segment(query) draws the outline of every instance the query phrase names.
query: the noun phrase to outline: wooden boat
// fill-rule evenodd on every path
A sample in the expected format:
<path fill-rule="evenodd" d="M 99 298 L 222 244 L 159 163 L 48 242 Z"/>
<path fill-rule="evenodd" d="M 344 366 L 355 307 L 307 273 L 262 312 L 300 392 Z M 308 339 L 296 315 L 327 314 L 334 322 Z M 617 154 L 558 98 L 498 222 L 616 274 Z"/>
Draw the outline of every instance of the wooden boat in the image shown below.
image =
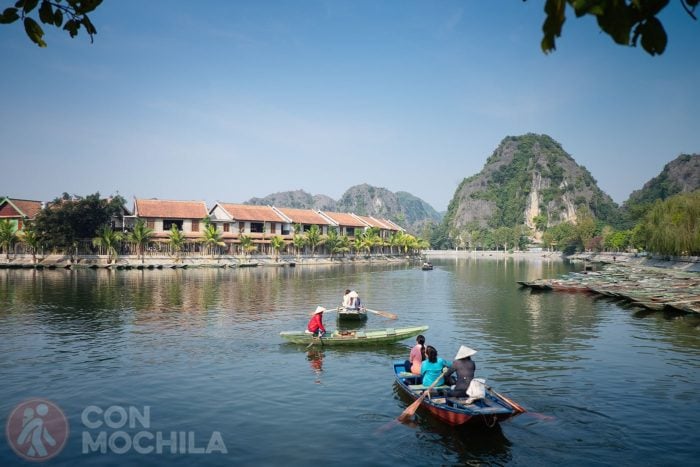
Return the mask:
<path fill-rule="evenodd" d="M 421 266 L 422 271 L 423 270 L 433 270 L 433 266 L 432 263 L 426 262 Z"/>
<path fill-rule="evenodd" d="M 443 394 L 450 387 L 446 386 L 438 386 L 433 391 L 434 395 L 430 397 L 425 397 L 420 406 L 441 421 L 453 426 L 461 425 L 493 427 L 496 423 L 506 420 L 526 411 L 516 403 L 495 392 L 492 388 L 487 387 L 485 399 L 470 401 L 466 398 L 447 397 Z M 393 365 L 396 381 L 401 390 L 413 400 L 417 400 L 427 388 L 421 384 L 422 376 L 406 372 L 403 361 L 396 361 Z"/>
<path fill-rule="evenodd" d="M 343 321 L 363 321 L 367 319 L 367 309 L 364 307 L 358 308 L 360 309 L 341 307 L 336 308 L 338 320 Z"/>
<path fill-rule="evenodd" d="M 288 342 L 296 344 L 305 344 L 316 343 L 323 346 L 350 345 L 363 345 L 384 344 L 397 342 L 417 335 L 429 329 L 429 326 L 414 326 L 416 327 L 393 328 L 370 330 L 361 330 L 335 331 L 328 333 L 322 338 L 315 337 L 306 331 L 283 331 L 279 335 Z"/>
<path fill-rule="evenodd" d="M 244 262 L 244 263 L 237 264 L 239 268 L 252 267 L 258 267 L 260 263 L 256 262 Z"/>

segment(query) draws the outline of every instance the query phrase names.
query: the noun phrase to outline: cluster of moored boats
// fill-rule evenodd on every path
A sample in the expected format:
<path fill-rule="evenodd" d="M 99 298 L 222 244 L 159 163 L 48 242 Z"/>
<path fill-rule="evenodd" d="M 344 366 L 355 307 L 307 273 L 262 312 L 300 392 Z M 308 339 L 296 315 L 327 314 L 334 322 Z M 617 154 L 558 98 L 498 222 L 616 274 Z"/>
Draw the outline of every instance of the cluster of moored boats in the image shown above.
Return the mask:
<path fill-rule="evenodd" d="M 450 425 L 463 425 L 492 427 L 499 422 L 525 412 L 523 407 L 494 390 L 490 387 L 486 387 L 484 397 L 477 399 L 462 397 L 448 397 L 449 386 L 426 387 L 422 383 L 422 376 L 405 371 L 405 361 L 397 361 L 392 363 L 395 382 L 405 396 L 438 419 Z M 337 329 L 320 337 L 311 334 L 305 331 L 284 331 L 279 334 L 287 343 L 305 345 L 307 349 L 314 345 L 319 347 L 332 346 L 366 346 L 392 344 L 426 332 L 429 326 L 413 326 L 378 329 Z M 338 321 L 363 321 L 367 319 L 367 312 L 393 319 L 397 316 L 391 312 L 373 310 L 363 307 L 359 309 L 348 309 L 339 307 L 332 310 L 338 312 Z"/>
<path fill-rule="evenodd" d="M 557 279 L 540 279 L 533 281 L 517 281 L 521 286 L 542 291 L 580 292 L 596 294 L 629 302 L 630 304 L 657 311 L 664 310 L 691 313 L 700 313 L 700 275 L 696 273 L 665 269 L 632 266 L 606 265 L 599 271 L 572 272 Z"/>

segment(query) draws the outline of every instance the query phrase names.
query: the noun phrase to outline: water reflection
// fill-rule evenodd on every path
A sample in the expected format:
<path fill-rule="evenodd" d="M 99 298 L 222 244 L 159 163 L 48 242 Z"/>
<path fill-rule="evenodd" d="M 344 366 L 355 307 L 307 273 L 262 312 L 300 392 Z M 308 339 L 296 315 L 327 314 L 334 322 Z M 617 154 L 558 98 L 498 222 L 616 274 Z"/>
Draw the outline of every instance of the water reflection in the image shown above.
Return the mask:
<path fill-rule="evenodd" d="M 312 348 L 312 349 L 307 352 L 307 359 L 312 371 L 315 376 L 315 384 L 321 384 L 321 377 L 323 370 L 323 360 L 324 354 L 322 350 Z"/>

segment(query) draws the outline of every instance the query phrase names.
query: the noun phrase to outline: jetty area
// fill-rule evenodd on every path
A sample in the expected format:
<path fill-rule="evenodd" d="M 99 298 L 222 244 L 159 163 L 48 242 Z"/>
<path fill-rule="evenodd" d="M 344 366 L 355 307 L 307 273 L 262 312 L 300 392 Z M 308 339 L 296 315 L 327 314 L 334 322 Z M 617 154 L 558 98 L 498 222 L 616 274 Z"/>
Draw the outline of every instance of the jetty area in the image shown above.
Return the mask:
<path fill-rule="evenodd" d="M 540 279 L 532 281 L 517 281 L 523 287 L 527 287 L 535 291 L 550 291 L 572 293 L 590 293 L 625 301 L 633 305 L 651 310 L 690 313 L 700 313 L 700 275 L 697 271 L 698 261 L 676 261 L 648 258 L 638 260 L 634 257 L 616 257 L 612 263 L 592 263 L 590 258 L 579 259 L 587 264 L 582 272 L 572 272 L 556 279 Z M 601 266 L 595 269 L 593 264 Z"/>

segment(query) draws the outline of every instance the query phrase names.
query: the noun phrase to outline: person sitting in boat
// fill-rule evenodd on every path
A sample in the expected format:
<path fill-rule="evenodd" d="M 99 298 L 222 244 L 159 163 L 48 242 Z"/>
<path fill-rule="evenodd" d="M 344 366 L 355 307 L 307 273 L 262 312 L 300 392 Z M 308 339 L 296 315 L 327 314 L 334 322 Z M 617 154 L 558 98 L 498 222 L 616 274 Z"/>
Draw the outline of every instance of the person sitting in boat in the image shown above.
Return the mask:
<path fill-rule="evenodd" d="M 409 360 L 406 361 L 405 364 L 406 371 L 410 371 L 412 373 L 417 375 L 421 374 L 421 367 L 422 363 L 426 358 L 426 354 L 425 337 L 422 335 L 418 335 L 416 338 L 416 345 L 410 350 Z"/>
<path fill-rule="evenodd" d="M 426 348 L 426 360 L 422 362 L 421 366 L 422 382 L 423 386 L 427 387 L 431 385 L 435 380 L 439 378 L 439 380 L 436 386 L 444 385 L 443 372 L 443 368 L 450 366 L 447 361 L 438 357 L 438 351 L 432 346 L 428 345 Z"/>
<path fill-rule="evenodd" d="M 318 306 L 312 316 L 307 326 L 307 332 L 311 333 L 315 336 L 323 337 L 326 332 L 325 328 L 323 325 L 323 314 L 326 310 L 323 306 Z"/>
<path fill-rule="evenodd" d="M 351 308 L 352 300 L 351 296 L 350 295 L 351 291 L 350 289 L 346 289 L 343 298 L 342 303 L 342 307 L 347 309 Z"/>
<path fill-rule="evenodd" d="M 450 397 L 466 397 L 466 393 L 471 381 L 474 377 L 476 367 L 474 362 L 471 358 L 477 351 L 466 346 L 462 345 L 459 349 L 452 364 L 449 368 L 444 378 L 447 378 L 453 374 L 456 376 L 456 381 L 447 394 Z"/>

